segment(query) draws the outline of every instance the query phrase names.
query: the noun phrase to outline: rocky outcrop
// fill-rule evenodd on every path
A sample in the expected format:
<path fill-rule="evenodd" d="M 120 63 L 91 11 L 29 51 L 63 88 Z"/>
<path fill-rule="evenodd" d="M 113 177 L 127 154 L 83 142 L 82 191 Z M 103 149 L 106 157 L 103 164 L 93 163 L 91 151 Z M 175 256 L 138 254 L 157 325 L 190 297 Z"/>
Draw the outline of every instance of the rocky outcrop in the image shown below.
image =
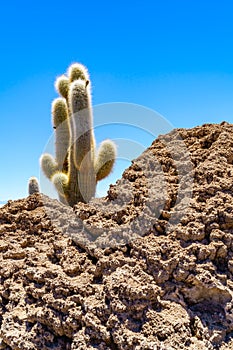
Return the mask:
<path fill-rule="evenodd" d="M 124 173 L 122 177 L 115 185 L 111 185 L 106 198 L 94 200 L 88 204 L 78 204 L 73 209 L 40 194 L 35 194 L 25 199 L 8 202 L 0 211 L 0 349 L 8 350 L 63 349 L 120 349 L 209 350 L 213 349 L 226 350 L 233 349 L 233 200 L 233 126 L 225 122 L 219 125 L 205 125 L 191 129 L 179 129 L 158 138 Z"/>

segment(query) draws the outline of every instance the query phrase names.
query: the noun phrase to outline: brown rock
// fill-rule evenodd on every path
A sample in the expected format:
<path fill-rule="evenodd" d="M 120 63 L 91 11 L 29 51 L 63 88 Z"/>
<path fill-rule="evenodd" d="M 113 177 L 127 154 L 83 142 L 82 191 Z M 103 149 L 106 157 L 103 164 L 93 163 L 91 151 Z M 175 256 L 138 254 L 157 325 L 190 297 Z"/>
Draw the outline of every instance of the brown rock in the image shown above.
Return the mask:
<path fill-rule="evenodd" d="M 0 349 L 8 350 L 91 349 L 110 349 L 209 350 L 213 349 L 226 350 L 233 349 L 233 300 L 233 126 L 225 122 L 219 125 L 208 124 L 188 130 L 180 129 L 159 137 L 124 173 L 122 178 L 115 185 L 111 185 L 106 198 L 93 200 L 90 204 L 79 203 L 72 209 L 41 194 L 35 194 L 23 200 L 11 201 L 0 209 Z"/>

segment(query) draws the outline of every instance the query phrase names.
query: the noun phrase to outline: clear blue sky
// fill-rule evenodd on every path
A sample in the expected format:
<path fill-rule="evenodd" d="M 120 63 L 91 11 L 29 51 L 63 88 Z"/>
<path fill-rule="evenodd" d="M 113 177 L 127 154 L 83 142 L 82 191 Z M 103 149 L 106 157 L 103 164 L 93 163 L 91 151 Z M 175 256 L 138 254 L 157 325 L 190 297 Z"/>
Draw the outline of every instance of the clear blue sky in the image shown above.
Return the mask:
<path fill-rule="evenodd" d="M 53 85 L 55 77 L 63 73 L 71 62 L 81 62 L 88 67 L 92 81 L 93 102 L 95 105 L 108 102 L 127 102 L 139 104 L 157 111 L 166 118 L 175 127 L 191 127 L 205 123 L 217 123 L 223 120 L 233 123 L 233 2 L 229 0 L 214 1 L 200 0 L 100 1 L 43 1 L 34 2 L 13 0 L 1 3 L 0 20 L 0 43 L 1 47 L 0 64 L 0 116 L 1 120 L 0 157 L 1 161 L 0 186 L 0 200 L 15 199 L 27 196 L 27 181 L 30 176 L 40 176 L 38 160 L 52 132 L 50 110 L 51 101 L 56 95 Z"/>

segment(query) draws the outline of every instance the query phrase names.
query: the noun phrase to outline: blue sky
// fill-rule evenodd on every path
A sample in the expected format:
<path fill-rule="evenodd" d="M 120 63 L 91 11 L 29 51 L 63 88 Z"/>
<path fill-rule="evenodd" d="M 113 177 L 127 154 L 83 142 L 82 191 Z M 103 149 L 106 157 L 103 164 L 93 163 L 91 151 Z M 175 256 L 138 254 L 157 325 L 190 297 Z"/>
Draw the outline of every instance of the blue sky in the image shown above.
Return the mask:
<path fill-rule="evenodd" d="M 0 64 L 0 118 L 1 122 L 0 155 L 2 167 L 0 178 L 0 201 L 25 197 L 27 193 L 27 181 L 30 176 L 40 176 L 38 160 L 52 134 L 50 108 L 51 102 L 56 96 L 53 85 L 55 77 L 63 73 L 72 62 L 80 62 L 86 65 L 90 71 L 94 105 L 113 102 L 123 102 L 139 104 L 159 112 L 163 116 L 175 127 L 192 127 L 206 123 L 217 123 L 223 120 L 233 123 L 233 23 L 232 19 L 233 7 L 232 1 L 177 0 L 125 1 L 46 1 L 34 2 L 14 0 L 1 4 L 0 21 L 0 43 L 1 47 Z M 151 140 L 145 136 L 144 145 L 150 144 Z M 115 169 L 118 177 L 122 169 Z M 102 139 L 109 137 L 103 132 Z"/>

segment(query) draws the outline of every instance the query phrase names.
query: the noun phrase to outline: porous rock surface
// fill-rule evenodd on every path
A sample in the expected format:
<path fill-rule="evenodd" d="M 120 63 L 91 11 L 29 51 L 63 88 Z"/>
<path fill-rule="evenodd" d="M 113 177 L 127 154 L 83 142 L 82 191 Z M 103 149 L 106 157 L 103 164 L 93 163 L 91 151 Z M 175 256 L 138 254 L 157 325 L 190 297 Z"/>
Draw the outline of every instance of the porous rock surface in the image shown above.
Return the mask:
<path fill-rule="evenodd" d="M 113 349 L 208 350 L 215 349 L 224 350 L 233 349 L 233 132 L 233 125 L 224 122 L 219 125 L 208 124 L 191 129 L 178 129 L 165 136 L 158 137 L 153 143 L 125 172 L 116 185 L 111 185 L 106 198 L 93 200 L 90 204 L 79 204 L 73 209 L 37 193 L 23 200 L 9 201 L 0 211 L 0 349 L 15 350 Z"/>

